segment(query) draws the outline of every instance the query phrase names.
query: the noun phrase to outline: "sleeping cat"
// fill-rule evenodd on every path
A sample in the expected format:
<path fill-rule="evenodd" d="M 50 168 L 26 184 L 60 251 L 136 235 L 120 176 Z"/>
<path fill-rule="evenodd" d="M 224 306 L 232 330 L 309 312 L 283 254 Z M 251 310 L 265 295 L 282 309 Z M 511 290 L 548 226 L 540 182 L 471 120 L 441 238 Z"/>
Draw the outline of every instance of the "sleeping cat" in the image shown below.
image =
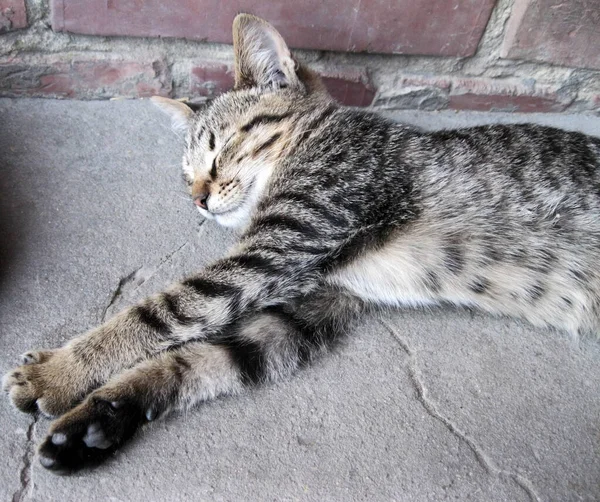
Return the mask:
<path fill-rule="evenodd" d="M 279 33 L 269 23 L 249 15 L 240 15 L 234 20 L 235 88 L 196 112 L 181 102 L 158 97 L 154 100 L 188 136 L 182 165 L 192 200 L 202 215 L 221 224 L 245 229 L 239 243 L 226 257 L 167 290 L 129 308 L 105 324 L 71 341 L 64 348 L 27 353 L 21 366 L 4 376 L 4 388 L 18 409 L 57 417 L 39 451 L 42 466 L 57 471 L 73 470 L 105 459 L 145 423 L 178 409 L 290 375 L 324 353 L 344 337 L 352 320 L 373 308 L 449 303 L 473 306 L 494 313 L 521 317 L 538 326 L 550 326 L 574 333 L 598 332 L 600 323 L 600 139 L 535 125 L 495 126 L 426 133 L 392 122 L 370 112 L 341 107 L 329 97 L 317 75 L 294 59 Z"/>

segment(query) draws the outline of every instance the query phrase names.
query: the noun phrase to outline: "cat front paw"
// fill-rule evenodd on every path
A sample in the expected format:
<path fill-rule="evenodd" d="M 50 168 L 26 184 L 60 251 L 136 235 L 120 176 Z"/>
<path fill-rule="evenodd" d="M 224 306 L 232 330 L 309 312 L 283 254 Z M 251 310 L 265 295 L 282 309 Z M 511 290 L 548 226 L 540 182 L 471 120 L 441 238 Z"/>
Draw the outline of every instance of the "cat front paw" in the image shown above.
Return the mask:
<path fill-rule="evenodd" d="M 100 389 L 93 393 L 81 404 L 64 415 L 52 424 L 48 435 L 39 448 L 39 459 L 43 467 L 58 473 L 67 473 L 97 465 L 106 459 L 121 445 L 134 434 L 142 424 L 155 417 L 139 403 L 129 398 L 119 399 L 103 394 Z"/>
<path fill-rule="evenodd" d="M 64 413 L 77 404 L 85 395 L 84 389 L 87 385 L 84 378 L 78 376 L 78 370 L 77 365 L 73 364 L 72 359 L 67 349 L 56 349 L 58 350 L 32 351 L 21 356 L 22 365 L 9 372 L 3 377 L 2 384 L 3 389 L 9 396 L 15 407 L 24 412 L 29 413 L 39 412 L 50 417 L 55 417 Z"/>

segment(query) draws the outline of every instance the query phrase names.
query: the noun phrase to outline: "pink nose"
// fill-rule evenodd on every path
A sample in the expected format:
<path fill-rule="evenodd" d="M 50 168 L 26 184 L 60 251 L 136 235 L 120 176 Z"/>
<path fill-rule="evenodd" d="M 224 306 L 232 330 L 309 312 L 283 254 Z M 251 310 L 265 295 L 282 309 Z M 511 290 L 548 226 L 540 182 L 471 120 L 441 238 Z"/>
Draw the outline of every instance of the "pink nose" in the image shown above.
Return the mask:
<path fill-rule="evenodd" d="M 194 204 L 199 207 L 206 210 L 207 208 L 208 193 L 201 193 L 197 195 L 196 195 L 193 200 Z"/>

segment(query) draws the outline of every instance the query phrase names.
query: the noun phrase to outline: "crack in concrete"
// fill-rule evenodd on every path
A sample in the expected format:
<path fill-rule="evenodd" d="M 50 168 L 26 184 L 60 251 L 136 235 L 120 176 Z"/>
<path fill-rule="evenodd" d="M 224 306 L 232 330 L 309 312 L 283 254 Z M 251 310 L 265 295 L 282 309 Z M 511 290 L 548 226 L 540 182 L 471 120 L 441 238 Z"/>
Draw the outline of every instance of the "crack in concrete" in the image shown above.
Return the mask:
<path fill-rule="evenodd" d="M 510 479 L 525 492 L 532 502 L 540 502 L 542 499 L 537 493 L 531 481 L 522 475 L 501 469 L 484 451 L 449 419 L 440 413 L 436 406 L 427 396 L 427 390 L 424 384 L 420 378 L 417 366 L 416 353 L 408 344 L 397 332 L 394 328 L 385 321 L 380 319 L 379 322 L 391 335 L 401 347 L 408 356 L 409 360 L 409 376 L 417 394 L 417 399 L 430 416 L 443 424 L 447 429 L 470 449 L 477 461 L 484 469 L 489 474 L 499 477 L 505 477 Z"/>
<path fill-rule="evenodd" d="M 144 266 L 140 266 L 126 276 L 121 278 L 110 299 L 106 306 L 104 308 L 100 320 L 101 324 L 105 322 L 109 311 L 123 295 L 128 285 L 136 280 L 139 272 L 143 270 Z M 164 256 L 151 271 L 148 276 L 143 278 L 131 292 L 135 292 L 140 286 L 152 278 L 162 267 L 166 263 L 171 260 L 172 257 L 178 253 L 189 244 L 188 240 L 174 250 Z"/>
<path fill-rule="evenodd" d="M 122 295 L 124 287 L 134 280 L 137 273 L 143 267 L 139 267 L 132 272 L 126 276 L 121 278 L 108 303 L 105 307 L 102 314 L 101 319 L 102 324 L 105 322 L 108 311 Z"/>
<path fill-rule="evenodd" d="M 186 241 L 176 249 L 166 255 L 160 260 L 158 264 L 150 274 L 150 275 L 143 280 L 138 286 L 139 287 L 145 282 L 152 278 L 162 267 L 166 263 L 175 255 L 179 253 L 182 249 L 189 245 L 189 241 Z"/>
<path fill-rule="evenodd" d="M 23 502 L 27 496 L 30 485 L 32 470 L 32 461 L 34 454 L 34 447 L 33 438 L 38 417 L 34 416 L 32 421 L 29 426 L 26 433 L 26 439 L 25 452 L 22 459 L 23 463 L 23 466 L 20 472 L 20 488 L 12 495 L 12 502 Z"/>

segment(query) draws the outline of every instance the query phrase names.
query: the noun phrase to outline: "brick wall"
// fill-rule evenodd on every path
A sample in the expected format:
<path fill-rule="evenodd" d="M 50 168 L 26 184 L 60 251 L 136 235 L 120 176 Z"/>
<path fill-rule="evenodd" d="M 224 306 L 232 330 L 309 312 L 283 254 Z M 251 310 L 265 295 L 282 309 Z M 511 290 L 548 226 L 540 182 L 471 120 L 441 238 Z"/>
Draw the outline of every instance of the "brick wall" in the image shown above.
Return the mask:
<path fill-rule="evenodd" d="M 142 97 L 157 94 L 201 100 L 230 88 L 232 81 L 231 21 L 238 11 L 252 12 L 273 22 L 301 58 L 320 71 L 333 95 L 347 104 L 385 109 L 413 108 L 426 110 L 459 109 L 535 112 L 600 112 L 600 0 L 394 0 L 327 0 L 226 0 L 0 0 L 0 95 L 93 99 L 116 97 Z"/>

